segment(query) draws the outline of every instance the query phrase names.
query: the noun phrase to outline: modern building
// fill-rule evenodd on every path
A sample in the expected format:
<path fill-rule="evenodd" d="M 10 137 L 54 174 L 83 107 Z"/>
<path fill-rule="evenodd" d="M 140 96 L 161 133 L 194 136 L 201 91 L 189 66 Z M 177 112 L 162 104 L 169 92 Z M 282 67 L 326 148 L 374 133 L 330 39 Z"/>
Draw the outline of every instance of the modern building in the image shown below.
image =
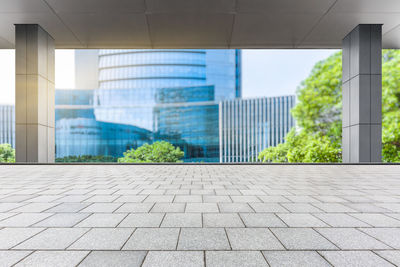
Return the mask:
<path fill-rule="evenodd" d="M 93 89 L 93 103 L 94 117 L 96 121 L 106 123 L 121 124 L 135 127 L 154 133 L 150 141 L 165 140 L 170 142 L 185 151 L 185 161 L 219 162 L 218 112 L 218 101 L 241 97 L 241 50 L 193 49 L 145 49 L 123 50 L 91 50 L 87 52 L 82 50 L 76 50 L 76 62 L 81 63 L 76 72 L 76 85 L 85 88 L 96 85 Z M 58 137 L 56 137 L 56 148 L 59 144 Z M 112 156 L 122 156 L 121 152 Z M 98 64 L 96 72 L 92 69 Z M 125 151 L 125 144 L 121 150 Z"/>
<path fill-rule="evenodd" d="M 284 142 L 284 137 L 294 125 L 294 120 L 290 113 L 291 108 L 295 105 L 295 96 L 283 96 L 279 97 L 271 97 L 252 99 L 238 99 L 219 102 L 219 142 L 220 162 L 257 162 L 259 153 L 266 148 Z"/>
<path fill-rule="evenodd" d="M 58 89 L 56 92 L 56 110 L 55 108 L 56 126 L 55 132 L 56 138 L 56 158 L 61 158 L 69 156 L 90 155 L 100 155 L 117 157 L 122 155 L 126 150 L 140 146 L 152 140 L 152 135 L 150 131 L 130 125 L 97 121 L 94 114 L 93 97 L 94 90 L 62 90 Z"/>
<path fill-rule="evenodd" d="M 12 147 L 15 148 L 15 109 L 13 105 L 0 105 L 0 144 L 5 144 L 3 143 L 11 144 Z"/>
<path fill-rule="evenodd" d="M 154 111 L 155 115 L 154 140 L 165 140 L 173 144 L 182 148 L 185 153 L 185 159 L 206 162 L 219 162 L 218 118 L 218 105 L 214 100 L 214 86 L 198 86 L 194 87 L 172 88 L 165 88 L 157 90 L 156 97 L 156 105 Z"/>
<path fill-rule="evenodd" d="M 214 86 L 214 101 L 234 99 L 241 96 L 241 80 L 240 73 L 241 63 L 240 59 L 241 55 L 240 50 L 186 49 L 177 50 L 173 49 L 162 50 L 158 49 L 143 49 L 141 50 L 99 50 L 99 90 L 96 90 L 95 101 L 95 113 L 98 120 L 117 123 L 126 123 L 150 130 L 154 130 L 154 108 L 156 104 L 156 93 L 162 88 L 177 88 L 199 86 Z"/>

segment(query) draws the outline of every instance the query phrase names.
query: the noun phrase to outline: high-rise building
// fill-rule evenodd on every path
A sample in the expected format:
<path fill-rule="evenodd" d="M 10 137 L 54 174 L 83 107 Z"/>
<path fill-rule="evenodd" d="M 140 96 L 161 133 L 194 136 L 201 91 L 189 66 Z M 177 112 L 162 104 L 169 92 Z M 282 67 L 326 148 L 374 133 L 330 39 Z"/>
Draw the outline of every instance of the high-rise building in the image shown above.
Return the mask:
<path fill-rule="evenodd" d="M 184 150 L 186 158 L 198 161 L 209 162 L 219 162 L 218 118 L 218 105 L 214 100 L 214 86 L 197 86 L 195 87 L 171 88 L 165 88 L 157 90 L 156 97 L 154 136 L 155 140 L 166 140 L 173 144 L 177 145 Z"/>
<path fill-rule="evenodd" d="M 152 132 L 131 125 L 103 122 L 96 120 L 94 113 L 93 100 L 93 96 L 94 90 L 62 90 L 58 89 L 55 94 L 56 110 L 55 108 L 56 128 L 56 158 L 62 158 L 68 156 L 93 155 L 104 155 L 117 157 L 122 155 L 122 153 L 131 148 L 140 146 L 152 140 Z"/>
<path fill-rule="evenodd" d="M 234 99 L 241 96 L 240 77 L 240 50 L 185 49 L 181 50 L 170 49 L 166 50 L 148 49 L 142 50 L 99 50 L 99 88 L 96 92 L 95 99 L 95 111 L 97 120 L 130 124 L 150 130 L 154 130 L 154 107 L 156 103 L 156 93 L 162 88 L 177 88 L 199 86 L 214 86 L 214 101 Z"/>
<path fill-rule="evenodd" d="M 294 120 L 290 113 L 295 103 L 295 96 L 284 96 L 280 97 L 271 97 L 252 99 L 238 99 L 219 102 L 219 142 L 220 162 L 254 162 L 258 161 L 258 154 L 266 148 L 284 142 L 284 137 L 294 125 Z"/>
<path fill-rule="evenodd" d="M 77 51 L 76 58 L 77 67 L 76 76 L 76 85 L 86 89 L 91 86 L 99 85 L 93 88 L 92 106 L 94 116 L 90 119 L 98 122 L 136 127 L 138 129 L 152 133 L 149 142 L 160 140 L 168 141 L 185 151 L 185 161 L 219 161 L 218 118 L 218 101 L 241 97 L 241 54 L 240 50 L 172 49 L 159 50 L 155 49 L 136 50 L 105 50 Z M 68 131 L 72 133 L 72 128 L 62 132 L 59 127 L 60 116 L 56 122 L 56 150 L 62 152 L 61 146 L 67 147 L 71 136 Z M 121 156 L 127 145 L 122 145 L 120 150 L 115 149 L 101 152 L 114 156 Z M 62 112 L 71 112 L 78 107 L 74 107 Z M 74 123 L 70 118 L 64 118 L 69 120 L 68 124 Z M 97 63 L 97 71 L 92 70 Z M 141 144 L 133 139 L 132 143 Z M 83 134 L 79 139 L 85 139 Z M 63 126 L 67 123 L 64 119 Z"/>
<path fill-rule="evenodd" d="M 15 109 L 13 105 L 0 105 L 0 144 L 7 143 L 11 145 L 11 146 L 15 148 Z"/>

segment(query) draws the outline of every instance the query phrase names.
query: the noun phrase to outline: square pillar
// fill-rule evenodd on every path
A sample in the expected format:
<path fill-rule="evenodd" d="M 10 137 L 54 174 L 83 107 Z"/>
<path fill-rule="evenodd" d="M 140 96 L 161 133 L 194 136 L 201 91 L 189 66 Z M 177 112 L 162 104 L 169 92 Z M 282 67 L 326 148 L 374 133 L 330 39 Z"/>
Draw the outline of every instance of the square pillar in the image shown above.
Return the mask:
<path fill-rule="evenodd" d="M 55 56 L 54 39 L 42 28 L 38 25 L 34 24 L 20 24 L 15 26 L 16 31 L 15 38 L 16 74 L 15 114 L 16 124 L 16 162 L 26 162 L 49 163 L 54 162 L 55 154 L 55 74 Z"/>
<path fill-rule="evenodd" d="M 359 25 L 348 34 L 343 40 L 342 47 L 343 51 L 342 66 L 342 101 L 343 105 L 342 116 L 342 154 L 344 163 L 381 162 L 382 138 L 382 117 L 381 113 L 382 105 L 382 65 L 381 61 L 382 45 L 382 25 Z"/>

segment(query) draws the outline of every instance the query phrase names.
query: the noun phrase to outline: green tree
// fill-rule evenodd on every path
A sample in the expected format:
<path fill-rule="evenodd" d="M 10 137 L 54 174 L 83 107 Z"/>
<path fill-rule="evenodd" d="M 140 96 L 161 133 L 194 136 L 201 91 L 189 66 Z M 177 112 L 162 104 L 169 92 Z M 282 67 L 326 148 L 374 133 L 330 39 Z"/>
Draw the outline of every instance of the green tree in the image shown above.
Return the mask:
<path fill-rule="evenodd" d="M 165 141 L 158 141 L 151 144 L 145 144 L 138 148 L 129 150 L 123 153 L 124 157 L 118 159 L 118 162 L 125 163 L 149 163 L 156 162 L 154 163 L 173 162 L 180 162 L 184 155 L 184 151 L 181 151 L 179 147 L 176 148 L 171 144 Z"/>
<path fill-rule="evenodd" d="M 259 154 L 260 161 L 269 162 L 305 162 L 309 163 L 330 162 L 336 162 L 340 161 L 341 155 L 340 143 L 332 143 L 330 139 L 326 136 L 321 134 L 310 135 L 303 131 L 296 133 L 293 128 L 286 136 L 286 142 L 276 145 L 278 146 L 266 149 Z"/>
<path fill-rule="evenodd" d="M 110 156 L 105 156 L 101 155 L 97 156 L 89 155 L 83 155 L 81 156 L 69 156 L 61 158 L 56 158 L 55 162 L 63 162 L 67 163 L 82 162 L 117 162 L 118 158 Z"/>
<path fill-rule="evenodd" d="M 341 53 L 338 52 L 315 65 L 310 75 L 299 87 L 297 91 L 297 103 L 291 112 L 297 123 L 297 129 L 292 129 L 286 138 L 286 142 L 275 147 L 267 148 L 258 155 L 263 162 L 341 162 L 341 122 L 342 96 L 341 81 Z M 382 157 L 384 162 L 400 162 L 400 51 L 394 50 L 383 50 L 382 79 L 382 107 L 383 119 L 382 124 L 383 128 L 382 135 L 383 144 Z"/>
<path fill-rule="evenodd" d="M 0 144 L 0 162 L 5 163 L 14 163 L 15 161 L 15 151 L 11 146 L 10 144 Z"/>

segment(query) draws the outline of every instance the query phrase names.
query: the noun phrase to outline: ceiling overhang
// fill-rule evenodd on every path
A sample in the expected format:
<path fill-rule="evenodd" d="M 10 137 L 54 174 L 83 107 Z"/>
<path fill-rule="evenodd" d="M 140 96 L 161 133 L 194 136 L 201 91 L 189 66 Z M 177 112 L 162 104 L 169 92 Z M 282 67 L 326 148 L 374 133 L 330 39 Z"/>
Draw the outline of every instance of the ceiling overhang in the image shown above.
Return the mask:
<path fill-rule="evenodd" d="M 383 48 L 400 48 L 400 0 L 394 0 L 1 0 L 0 5 L 0 48 L 14 48 L 14 24 L 40 24 L 55 40 L 56 48 L 340 48 L 342 38 L 358 24 L 383 24 Z"/>

